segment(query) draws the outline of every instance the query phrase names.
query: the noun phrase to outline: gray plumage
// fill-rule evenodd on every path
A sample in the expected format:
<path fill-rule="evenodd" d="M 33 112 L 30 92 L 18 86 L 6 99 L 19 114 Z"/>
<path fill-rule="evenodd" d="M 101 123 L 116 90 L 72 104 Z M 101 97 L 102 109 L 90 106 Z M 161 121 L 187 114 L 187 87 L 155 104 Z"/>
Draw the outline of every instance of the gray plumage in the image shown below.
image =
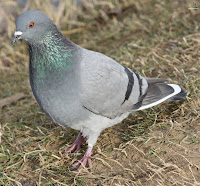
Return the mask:
<path fill-rule="evenodd" d="M 137 110 L 145 109 L 158 104 L 166 100 L 177 100 L 184 99 L 187 93 L 184 89 L 177 85 L 171 84 L 167 84 L 167 80 L 154 78 L 145 78 L 132 71 L 131 69 L 122 66 L 112 59 L 100 53 L 85 49 L 75 44 L 64 37 L 53 22 L 46 15 L 39 11 L 29 11 L 20 15 L 16 22 L 16 31 L 12 43 L 19 39 L 23 39 L 28 43 L 30 50 L 30 83 L 35 97 L 39 104 L 47 115 L 55 122 L 61 125 L 82 131 L 68 152 L 72 152 L 79 149 L 82 142 L 82 138 L 87 138 L 88 149 L 85 155 L 81 161 L 84 165 L 87 161 L 90 165 L 91 150 L 102 130 L 120 122 L 131 113 Z"/>

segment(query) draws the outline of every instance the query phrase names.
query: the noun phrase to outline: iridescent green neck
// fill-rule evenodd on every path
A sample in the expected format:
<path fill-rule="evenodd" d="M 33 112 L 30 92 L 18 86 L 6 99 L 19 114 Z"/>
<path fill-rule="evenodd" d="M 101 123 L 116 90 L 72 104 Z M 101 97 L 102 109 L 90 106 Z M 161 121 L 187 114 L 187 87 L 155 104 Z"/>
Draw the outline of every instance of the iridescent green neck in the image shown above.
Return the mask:
<path fill-rule="evenodd" d="M 64 73 L 70 69 L 74 60 L 74 53 L 75 47 L 73 43 L 68 40 L 58 31 L 54 32 L 48 32 L 45 36 L 41 41 L 34 44 L 30 45 L 30 72 L 34 77 L 37 81 L 44 82 L 46 79 L 51 78 L 61 78 L 63 74 Z"/>

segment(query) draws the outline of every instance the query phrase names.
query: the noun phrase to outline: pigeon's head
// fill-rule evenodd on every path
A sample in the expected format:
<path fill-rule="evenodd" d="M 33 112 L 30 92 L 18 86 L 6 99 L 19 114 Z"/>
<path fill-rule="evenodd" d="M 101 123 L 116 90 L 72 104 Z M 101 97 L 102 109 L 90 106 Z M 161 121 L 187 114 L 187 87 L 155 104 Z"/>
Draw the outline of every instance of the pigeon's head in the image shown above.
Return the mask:
<path fill-rule="evenodd" d="M 41 12 L 36 10 L 31 10 L 24 13 L 23 13 L 17 18 L 16 23 L 16 30 L 14 34 L 14 36 L 12 40 L 12 44 L 14 44 L 17 40 L 22 39 L 29 43 L 30 44 L 34 42 L 40 41 L 48 31 L 52 30 L 57 29 L 56 25 L 53 22 L 48 16 Z"/>

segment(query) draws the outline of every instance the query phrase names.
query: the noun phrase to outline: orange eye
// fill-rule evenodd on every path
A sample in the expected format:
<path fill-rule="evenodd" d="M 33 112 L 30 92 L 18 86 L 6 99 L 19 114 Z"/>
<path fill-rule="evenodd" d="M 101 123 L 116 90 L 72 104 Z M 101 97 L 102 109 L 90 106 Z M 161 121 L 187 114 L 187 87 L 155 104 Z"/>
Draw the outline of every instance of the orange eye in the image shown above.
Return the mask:
<path fill-rule="evenodd" d="M 29 23 L 29 27 L 32 28 L 34 26 L 34 22 L 30 22 L 32 23 Z"/>

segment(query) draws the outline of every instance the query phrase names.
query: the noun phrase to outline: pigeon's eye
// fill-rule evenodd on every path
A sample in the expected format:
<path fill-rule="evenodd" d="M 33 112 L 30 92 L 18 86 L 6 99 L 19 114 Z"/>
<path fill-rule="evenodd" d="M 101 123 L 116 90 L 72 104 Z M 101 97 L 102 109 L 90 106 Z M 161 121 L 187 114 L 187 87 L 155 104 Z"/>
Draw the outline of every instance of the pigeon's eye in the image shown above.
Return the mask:
<path fill-rule="evenodd" d="M 30 22 L 32 23 L 29 23 L 29 28 L 32 28 L 34 26 L 34 22 Z"/>

